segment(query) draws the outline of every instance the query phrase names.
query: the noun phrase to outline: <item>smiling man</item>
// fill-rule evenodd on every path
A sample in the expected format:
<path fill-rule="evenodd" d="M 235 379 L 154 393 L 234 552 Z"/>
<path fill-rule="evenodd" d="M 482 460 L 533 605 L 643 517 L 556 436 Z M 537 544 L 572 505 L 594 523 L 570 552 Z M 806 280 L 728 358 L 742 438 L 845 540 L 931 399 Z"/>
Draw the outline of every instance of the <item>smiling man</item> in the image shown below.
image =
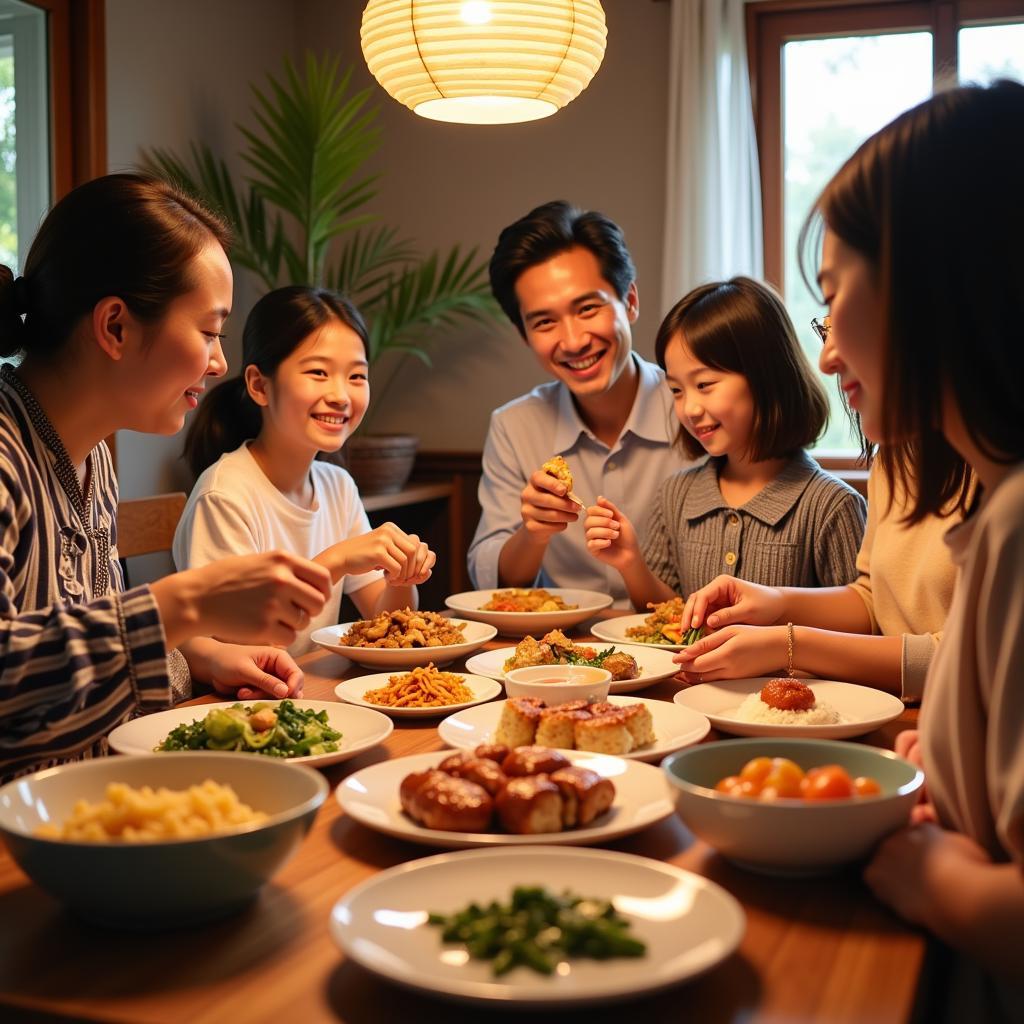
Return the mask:
<path fill-rule="evenodd" d="M 483 455 L 483 473 L 479 493 L 483 513 L 469 553 L 469 570 L 477 588 L 536 585 L 585 588 L 612 594 L 618 606 L 629 605 L 620 574 L 588 555 L 580 516 L 582 509 L 567 497 L 565 484 L 540 469 L 553 455 L 563 455 L 573 474 L 573 491 L 588 505 L 604 494 L 642 524 L 662 479 L 686 465 L 680 449 L 672 445 L 676 424 L 662 370 L 633 353 L 631 329 L 640 312 L 635 270 L 620 227 L 598 212 L 582 212 L 563 201 L 543 205 L 503 230 L 489 265 L 493 294 L 552 380 L 494 411 Z"/>

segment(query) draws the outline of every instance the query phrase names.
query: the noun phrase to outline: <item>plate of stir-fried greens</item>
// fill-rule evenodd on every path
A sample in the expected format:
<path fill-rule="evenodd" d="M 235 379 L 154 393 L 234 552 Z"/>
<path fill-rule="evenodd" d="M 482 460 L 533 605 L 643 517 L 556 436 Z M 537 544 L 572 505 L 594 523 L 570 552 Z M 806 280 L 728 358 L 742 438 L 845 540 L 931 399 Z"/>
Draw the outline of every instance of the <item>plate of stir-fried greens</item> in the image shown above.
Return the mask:
<path fill-rule="evenodd" d="M 116 751 L 127 755 L 166 751 L 212 750 L 237 752 L 278 758 L 320 766 L 345 760 L 384 740 L 394 728 L 390 718 L 371 709 L 331 702 L 286 699 L 281 701 L 257 701 L 185 706 L 134 719 L 120 726 L 111 733 L 110 745 Z"/>

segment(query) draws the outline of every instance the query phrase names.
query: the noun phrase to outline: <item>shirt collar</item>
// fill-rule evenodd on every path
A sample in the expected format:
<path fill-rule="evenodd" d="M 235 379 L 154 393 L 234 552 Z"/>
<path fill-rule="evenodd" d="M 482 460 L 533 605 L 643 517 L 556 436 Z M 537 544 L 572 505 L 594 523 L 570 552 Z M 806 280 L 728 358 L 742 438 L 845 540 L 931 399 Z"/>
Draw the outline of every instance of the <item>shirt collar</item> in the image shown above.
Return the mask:
<path fill-rule="evenodd" d="M 640 358 L 635 351 L 630 355 L 638 372 L 638 388 L 630 413 L 619 439 L 629 433 L 656 442 L 671 440 L 675 421 L 662 370 L 654 364 Z M 558 410 L 557 423 L 552 449 L 555 454 L 564 454 L 573 448 L 582 433 L 596 441 L 592 432 L 581 419 L 569 388 L 561 382 L 558 391 Z"/>
<path fill-rule="evenodd" d="M 760 492 L 742 506 L 742 511 L 774 527 L 791 511 L 815 473 L 817 466 L 808 454 L 801 450 L 789 460 L 778 475 Z M 683 516 L 690 520 L 698 519 L 714 511 L 731 507 L 722 495 L 718 483 L 718 466 L 716 460 L 709 458 L 692 472 L 697 474 L 683 502 Z"/>

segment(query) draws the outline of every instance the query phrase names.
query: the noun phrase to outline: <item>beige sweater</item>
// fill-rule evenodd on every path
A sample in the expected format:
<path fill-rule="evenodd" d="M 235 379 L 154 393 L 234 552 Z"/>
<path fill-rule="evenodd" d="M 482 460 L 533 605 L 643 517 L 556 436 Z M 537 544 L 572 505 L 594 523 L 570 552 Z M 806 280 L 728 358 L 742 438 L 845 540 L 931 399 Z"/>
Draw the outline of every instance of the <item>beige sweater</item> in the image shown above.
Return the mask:
<path fill-rule="evenodd" d="M 906 510 L 906 499 L 898 496 L 889 507 L 889 490 L 885 474 L 876 460 L 868 477 L 868 510 L 866 531 L 857 559 L 858 578 L 851 586 L 862 598 L 870 615 L 873 634 L 903 637 L 902 672 L 902 699 L 920 700 L 929 664 L 939 639 L 952 600 L 956 571 L 943 538 L 949 527 L 959 521 L 959 514 L 952 518 L 931 517 L 911 527 L 899 522 Z"/>
<path fill-rule="evenodd" d="M 949 531 L 947 542 L 960 575 L 942 642 L 931 666 L 920 719 L 921 742 L 929 796 L 943 825 L 968 836 L 984 847 L 996 862 L 1011 862 L 1024 869 L 1024 591 L 1024 470 L 1022 462 L 967 521 Z M 964 960 L 958 963 L 954 981 L 957 1001 L 974 1005 L 970 1019 L 1024 1021 L 1024 985 L 993 979 Z"/>

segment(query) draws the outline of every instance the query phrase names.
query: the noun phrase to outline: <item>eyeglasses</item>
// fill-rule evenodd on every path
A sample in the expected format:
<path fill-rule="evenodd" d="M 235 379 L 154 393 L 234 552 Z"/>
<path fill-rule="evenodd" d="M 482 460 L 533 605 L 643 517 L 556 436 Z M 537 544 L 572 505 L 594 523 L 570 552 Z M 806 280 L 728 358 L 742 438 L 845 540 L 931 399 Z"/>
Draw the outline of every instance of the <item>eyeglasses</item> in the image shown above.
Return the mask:
<path fill-rule="evenodd" d="M 812 319 L 811 324 L 812 328 L 815 332 L 823 345 L 827 343 L 832 327 L 830 320 L 830 316 L 825 316 L 821 322 L 816 318 Z"/>

